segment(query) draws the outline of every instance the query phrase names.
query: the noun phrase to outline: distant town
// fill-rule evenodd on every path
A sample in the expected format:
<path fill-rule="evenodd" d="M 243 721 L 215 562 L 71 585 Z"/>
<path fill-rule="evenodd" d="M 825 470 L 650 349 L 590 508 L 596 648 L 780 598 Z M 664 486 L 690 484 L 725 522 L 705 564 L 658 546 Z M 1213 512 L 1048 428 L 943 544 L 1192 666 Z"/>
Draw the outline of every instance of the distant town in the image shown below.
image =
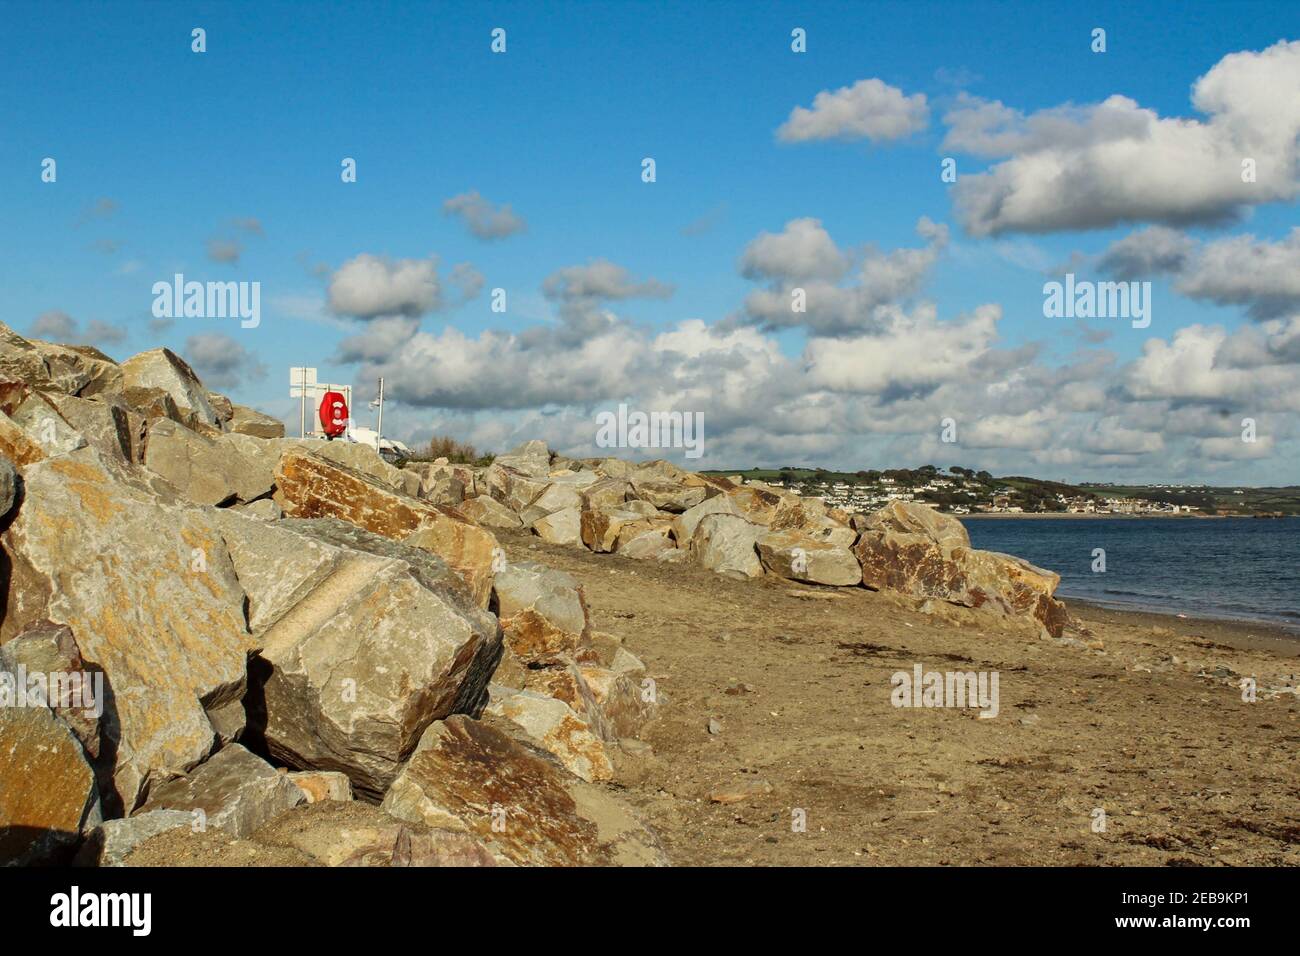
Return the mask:
<path fill-rule="evenodd" d="M 1076 485 L 1020 476 L 996 477 L 989 473 L 957 466 L 943 469 L 928 464 L 919 468 L 837 472 L 818 468 L 787 466 L 778 469 L 720 470 L 707 473 L 735 477 L 821 499 L 828 505 L 850 512 L 872 512 L 892 501 L 920 502 L 954 515 L 981 515 L 1050 514 L 1146 516 L 1237 516 L 1282 517 L 1300 514 L 1300 486 L 1255 488 L 1241 486 L 1175 485 L 1124 486 L 1109 484 Z"/>

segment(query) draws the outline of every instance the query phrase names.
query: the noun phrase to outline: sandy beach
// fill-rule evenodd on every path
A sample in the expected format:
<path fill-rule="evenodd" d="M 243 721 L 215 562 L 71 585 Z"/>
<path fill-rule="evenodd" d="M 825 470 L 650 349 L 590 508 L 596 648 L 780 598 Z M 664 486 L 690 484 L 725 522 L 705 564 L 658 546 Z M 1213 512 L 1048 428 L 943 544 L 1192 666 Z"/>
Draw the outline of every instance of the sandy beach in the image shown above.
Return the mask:
<path fill-rule="evenodd" d="M 1266 626 L 1187 619 L 1069 604 L 1079 626 L 1059 641 L 944 604 L 922 612 L 916 600 L 858 589 L 822 589 L 774 579 L 737 581 L 688 566 L 665 566 L 542 543 L 525 535 L 500 535 L 511 561 L 531 559 L 568 571 L 583 585 L 596 628 L 618 635 L 646 664 L 667 704 L 644 738 L 651 745 L 621 757 L 613 787 L 644 814 L 677 865 L 1300 865 L 1300 802 L 1295 789 L 1295 751 L 1300 739 L 1300 641 Z M 311 818 L 291 814 L 250 839 L 229 843 L 217 837 L 163 835 L 134 854 L 132 863 L 268 865 L 305 862 L 290 846 L 291 830 Z M 926 670 L 998 672 L 1001 704 L 995 719 L 980 719 L 974 709 L 893 707 L 890 676 L 921 664 Z M 365 825 L 375 808 L 358 803 L 308 808 L 343 825 Z M 1239 685 L 1243 675 L 1257 679 L 1257 700 L 1245 702 Z M 1104 811 L 1105 832 L 1093 830 Z"/>

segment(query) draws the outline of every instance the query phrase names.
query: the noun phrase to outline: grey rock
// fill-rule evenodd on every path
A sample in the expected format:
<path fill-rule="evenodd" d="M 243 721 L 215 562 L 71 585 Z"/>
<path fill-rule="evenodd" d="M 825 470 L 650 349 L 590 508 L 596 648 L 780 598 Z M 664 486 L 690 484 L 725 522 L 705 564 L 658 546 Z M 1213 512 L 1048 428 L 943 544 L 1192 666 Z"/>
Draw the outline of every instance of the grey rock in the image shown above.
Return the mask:
<path fill-rule="evenodd" d="M 302 790 L 263 760 L 236 743 L 224 748 L 183 778 L 169 781 L 155 788 L 142 810 L 146 812 L 157 810 L 201 811 L 199 826 L 221 830 L 233 839 L 248 836 L 284 812 L 307 800 Z"/>

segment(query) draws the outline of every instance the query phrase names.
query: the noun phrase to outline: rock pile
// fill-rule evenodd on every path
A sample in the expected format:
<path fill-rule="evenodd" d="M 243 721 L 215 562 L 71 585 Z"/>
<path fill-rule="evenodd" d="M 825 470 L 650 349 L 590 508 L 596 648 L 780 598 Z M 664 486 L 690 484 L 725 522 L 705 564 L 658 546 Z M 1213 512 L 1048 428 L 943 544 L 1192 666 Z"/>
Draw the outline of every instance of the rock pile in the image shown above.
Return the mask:
<path fill-rule="evenodd" d="M 591 631 L 583 592 L 570 577 L 539 566 L 508 564 L 489 524 L 455 508 L 472 498 L 478 476 L 455 467 L 394 468 L 365 446 L 285 439 L 281 423 L 208 390 L 185 361 L 163 348 L 117 363 L 95 350 L 27 340 L 0 324 L 0 536 L 6 589 L 0 656 L 0 863 L 123 864 L 141 843 L 181 830 L 242 838 L 282 815 L 321 801 L 367 801 L 390 823 L 376 827 L 383 852 L 358 851 L 347 833 L 315 833 L 312 858 L 346 865 L 411 865 L 412 860 L 491 864 L 665 862 L 654 837 L 606 788 L 622 738 L 636 737 L 658 704 L 641 686 L 644 667 L 614 639 Z"/>
<path fill-rule="evenodd" d="M 1060 577 L 1015 557 L 973 549 L 962 522 L 922 504 L 897 501 L 870 515 L 851 515 L 775 486 L 689 473 L 664 460 L 635 464 L 617 459 L 571 459 L 550 453 L 544 444 L 534 440 L 480 470 L 437 463 L 424 468 L 456 470 L 459 500 L 442 502 L 467 519 L 498 528 L 527 529 L 548 542 L 585 547 L 591 551 L 660 562 L 690 562 L 728 576 L 751 579 L 766 575 L 817 585 L 886 590 L 1040 624 L 1054 637 L 1059 637 L 1067 619 L 1064 607 L 1054 596 Z"/>
<path fill-rule="evenodd" d="M 364 445 L 285 438 L 281 423 L 206 389 L 188 364 L 163 348 L 118 363 L 94 349 L 27 340 L 0 324 L 0 547 L 5 589 L 0 654 L 0 862 L 120 865 L 145 841 L 211 828 L 236 839 L 312 803 L 361 800 L 380 814 L 365 839 L 308 825 L 310 858 L 332 865 L 408 865 L 420 860 L 507 864 L 663 863 L 655 837 L 603 785 L 665 702 L 640 662 L 615 636 L 593 631 L 583 590 L 571 576 L 536 563 L 508 563 L 494 531 L 531 532 L 546 541 L 646 561 L 689 562 L 735 578 L 773 576 L 814 585 L 884 589 L 1040 624 L 1057 637 L 1066 615 L 1053 596 L 1059 578 L 1012 557 L 972 549 L 962 524 L 922 506 L 899 503 L 870 516 L 852 516 L 777 488 L 690 473 L 670 463 L 565 458 L 534 440 L 480 468 L 439 461 L 392 466 Z M 67 694 L 72 676 L 95 690 L 92 699 Z M 27 694 L 33 674 L 49 693 Z"/>

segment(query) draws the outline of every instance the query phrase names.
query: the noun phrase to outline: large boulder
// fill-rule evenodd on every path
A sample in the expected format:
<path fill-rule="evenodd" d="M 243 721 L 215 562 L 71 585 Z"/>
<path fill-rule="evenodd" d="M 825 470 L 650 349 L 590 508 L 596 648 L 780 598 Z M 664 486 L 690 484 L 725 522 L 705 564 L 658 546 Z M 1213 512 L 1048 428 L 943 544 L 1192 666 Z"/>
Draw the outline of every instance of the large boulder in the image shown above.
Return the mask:
<path fill-rule="evenodd" d="M 581 493 L 583 510 L 612 511 L 621 509 L 632 493 L 632 483 L 620 478 L 606 478 L 591 484 L 584 488 Z"/>
<path fill-rule="evenodd" d="M 644 683 L 644 665 L 624 651 L 623 657 L 611 667 L 588 664 L 579 665 L 579 671 L 590 698 L 587 709 L 600 733 L 607 739 L 638 738 L 647 724 L 658 717 L 661 700 L 648 682 Z"/>
<path fill-rule="evenodd" d="M 501 548 L 492 534 L 447 509 L 434 506 L 404 494 L 350 468 L 290 449 L 281 456 L 275 474 L 279 500 L 287 517 L 335 517 L 385 537 L 408 540 L 412 545 L 429 550 L 443 558 L 463 578 L 481 607 L 485 607 L 490 595 L 492 578 Z"/>
<path fill-rule="evenodd" d="M 45 398 L 64 420 L 85 438 L 88 443 L 105 454 L 125 462 L 132 462 L 138 440 L 136 430 L 143 422 L 135 421 L 125 408 L 107 401 L 93 400 L 50 392 Z"/>
<path fill-rule="evenodd" d="M 283 422 L 249 407 L 232 403 L 232 411 L 227 427 L 230 432 L 265 439 L 276 439 L 285 437 L 285 427 Z"/>
<path fill-rule="evenodd" d="M 582 507 L 581 493 L 578 487 L 568 482 L 551 482 L 520 513 L 521 523 L 530 525 L 537 520 L 551 513 L 565 509 Z"/>
<path fill-rule="evenodd" d="M 736 512 L 755 524 L 771 525 L 776 518 L 782 504 L 782 496 L 758 486 L 747 484 L 725 492 Z"/>
<path fill-rule="evenodd" d="M 545 442 L 540 440 L 531 440 L 522 444 L 508 453 L 496 457 L 493 463 L 533 477 L 545 478 L 549 473 L 551 465 L 551 453 Z"/>
<path fill-rule="evenodd" d="M 701 486 L 689 486 L 676 482 L 652 479 L 634 479 L 632 483 L 633 492 L 638 499 L 650 503 L 660 510 L 676 513 L 683 513 L 705 500 L 706 490 Z"/>
<path fill-rule="evenodd" d="M 581 544 L 581 509 L 574 507 L 553 512 L 534 521 L 531 526 L 535 534 L 548 543 L 573 546 Z"/>
<path fill-rule="evenodd" d="M 490 496 L 478 496 L 464 501 L 454 508 L 455 512 L 474 524 L 486 527 L 519 530 L 523 523 L 517 514 Z"/>
<path fill-rule="evenodd" d="M 0 681 L 0 698 L 10 696 L 0 704 L 0 866 L 67 862 L 79 839 L 82 829 L 99 824 L 101 815 L 94 774 L 73 732 L 56 714 L 38 702 L 19 707 L 13 699 L 12 677 L 7 674 Z"/>
<path fill-rule="evenodd" d="M 657 559 L 666 552 L 676 550 L 676 544 L 672 537 L 672 524 L 665 522 L 643 529 L 630 529 L 619 536 L 615 543 L 615 550 L 622 556 L 635 559 Z"/>
<path fill-rule="evenodd" d="M 493 686 L 486 714 L 508 720 L 515 724 L 536 744 L 556 757 L 569 772 L 588 782 L 613 779 L 614 767 L 603 740 L 590 724 L 567 704 L 553 697 L 526 690 L 517 690 Z"/>
<path fill-rule="evenodd" d="M 79 448 L 86 447 L 88 442 L 84 436 L 64 419 L 41 393 L 31 392 L 13 411 L 11 417 L 14 424 L 21 428 L 40 446 L 47 458 L 66 454 Z"/>
<path fill-rule="evenodd" d="M 853 550 L 862 567 L 863 583 L 871 589 L 887 589 L 1011 616 L 1026 616 L 1039 622 L 1054 636 L 1059 636 L 1066 622 L 1065 608 L 1053 598 L 1060 577 L 1015 557 L 970 549 L 968 535 L 960 522 L 927 506 L 896 501 L 868 518 Z"/>
<path fill-rule="evenodd" d="M 7 609 L 0 631 L 2 643 L 44 620 L 68 626 L 84 658 L 103 670 L 106 687 L 106 717 L 115 728 L 110 783 L 123 812 L 132 810 L 152 783 L 193 767 L 211 751 L 216 736 L 207 713 L 242 697 L 246 684 L 246 661 L 252 646 L 244 615 L 244 595 L 217 522 L 219 513 L 184 502 L 160 480 L 125 469 L 92 448 L 29 465 L 24 476 L 26 501 L 40 507 L 22 507 L 0 541 L 11 564 Z"/>
<path fill-rule="evenodd" d="M 546 489 L 549 483 L 544 473 L 540 476 L 532 475 L 503 463 L 499 458 L 490 465 L 484 474 L 484 482 L 488 494 L 516 513 L 521 513 Z"/>
<path fill-rule="evenodd" d="M 313 439 L 303 440 L 291 439 L 279 444 L 286 449 L 292 447 L 310 451 L 318 457 L 341 465 L 375 479 L 387 487 L 401 491 L 414 498 L 419 494 L 419 475 L 395 467 L 381 457 L 375 449 L 368 445 L 356 442 Z"/>
<path fill-rule="evenodd" d="M 163 417 L 155 421 L 148 429 L 143 465 L 163 478 L 186 498 L 198 504 L 213 505 L 251 501 L 270 493 L 273 486 L 273 473 L 264 466 L 258 468 L 257 459 L 247 459 L 233 443 L 223 440 L 234 436 L 222 436 L 219 441 L 199 434 Z"/>
<path fill-rule="evenodd" d="M 904 534 L 917 535 L 930 539 L 943 551 L 948 552 L 955 548 L 971 548 L 971 542 L 964 525 L 958 519 L 942 513 L 932 507 L 911 502 L 893 501 L 867 517 L 864 529 L 889 534 Z"/>
<path fill-rule="evenodd" d="M 71 730 L 89 759 L 96 761 L 102 751 L 104 690 L 102 679 L 84 660 L 69 627 L 42 621 L 0 645 L 0 671 L 12 675 L 41 675 L 45 702 Z"/>
<path fill-rule="evenodd" d="M 799 531 L 776 531 L 762 535 L 757 542 L 757 549 L 764 568 L 770 573 L 787 579 L 832 586 L 854 586 L 862 582 L 862 568 L 850 547 L 829 543 Z"/>
<path fill-rule="evenodd" d="M 77 855 L 76 864 L 83 866 L 118 867 L 127 865 L 126 858 L 141 844 L 162 833 L 181 828 L 193 829 L 200 818 L 191 811 L 175 810 L 154 810 L 147 812 L 139 812 L 129 817 L 108 820 L 91 830 Z"/>
<path fill-rule="evenodd" d="M 186 776 L 168 781 L 153 789 L 141 812 L 146 813 L 162 810 L 184 811 L 195 816 L 200 829 L 213 828 L 221 831 L 232 840 L 246 837 L 291 808 L 305 802 L 307 796 L 289 778 L 240 745 L 230 744 Z"/>
<path fill-rule="evenodd" d="M 674 535 L 680 546 L 687 547 L 692 540 L 696 529 L 705 516 L 712 514 L 724 514 L 739 515 L 740 513 L 730 496 L 725 494 L 719 494 L 708 498 L 677 516 L 673 519 Z"/>
<path fill-rule="evenodd" d="M 500 620 L 506 644 L 517 658 L 526 664 L 545 665 L 569 658 L 585 639 L 590 627 L 589 614 L 581 586 L 567 573 L 532 562 L 511 563 L 498 573 L 495 580 L 492 606 Z"/>
<path fill-rule="evenodd" d="M 120 390 L 124 375 L 118 364 L 99 350 L 89 346 L 70 346 L 23 338 L 6 325 L 0 322 L 0 380 L 50 388 L 66 394 L 88 396 L 102 392 Z"/>
<path fill-rule="evenodd" d="M 573 778 L 539 754 L 494 727 L 458 716 L 434 724 L 426 731 L 413 755 L 384 798 L 383 810 L 400 819 L 433 827 L 464 831 L 489 841 L 514 863 L 522 865 L 576 866 L 581 865 L 664 865 L 668 862 L 654 837 L 629 808 L 598 787 Z"/>
<path fill-rule="evenodd" d="M 20 335 L 4 323 L 0 323 L 0 378 L 12 382 L 20 382 L 34 385 L 50 382 L 50 371 L 42 354 L 33 343 Z"/>
<path fill-rule="evenodd" d="M 607 511 L 601 510 L 584 510 L 581 517 L 581 536 L 583 544 L 591 550 L 600 553 L 617 551 L 620 542 L 625 542 L 645 532 L 668 524 L 668 518 L 656 519 L 636 511 L 626 510 Z"/>
<path fill-rule="evenodd" d="M 419 476 L 418 497 L 437 505 L 459 505 L 465 501 L 468 493 L 472 494 L 474 479 L 471 469 L 460 466 L 423 462 L 425 463 L 408 463 L 403 470 Z M 483 500 L 494 500 L 485 495 Z"/>
<path fill-rule="evenodd" d="M 82 345 L 63 345 L 32 339 L 31 343 L 42 355 L 50 372 L 50 386 L 66 393 L 87 397 L 119 391 L 124 386 L 124 373 L 118 363 L 95 347 Z"/>
<path fill-rule="evenodd" d="M 391 781 L 429 723 L 457 712 L 477 713 L 486 701 L 486 687 L 502 650 L 498 621 L 478 606 L 459 576 L 435 555 L 331 519 L 263 522 L 223 511 L 223 527 L 236 571 L 248 595 L 250 623 L 259 652 L 250 672 L 248 738 L 262 741 L 267 752 L 292 767 L 345 772 L 358 791 L 377 798 Z"/>
<path fill-rule="evenodd" d="M 737 515 L 720 513 L 705 516 L 699 523 L 691 540 L 691 548 L 700 566 L 731 577 L 758 577 L 764 572 L 755 545 L 766 529 Z"/>
<path fill-rule="evenodd" d="M 159 348 L 137 354 L 121 364 L 125 388 L 156 388 L 166 392 L 181 410 L 194 416 L 195 420 L 216 427 L 219 417 L 207 398 L 207 391 L 192 368 L 181 358 L 166 348 Z"/>
<path fill-rule="evenodd" d="M 44 448 L 24 428 L 19 425 L 4 412 L 0 412 L 0 454 L 13 464 L 19 474 L 23 474 L 27 467 L 46 458 L 47 454 Z"/>

